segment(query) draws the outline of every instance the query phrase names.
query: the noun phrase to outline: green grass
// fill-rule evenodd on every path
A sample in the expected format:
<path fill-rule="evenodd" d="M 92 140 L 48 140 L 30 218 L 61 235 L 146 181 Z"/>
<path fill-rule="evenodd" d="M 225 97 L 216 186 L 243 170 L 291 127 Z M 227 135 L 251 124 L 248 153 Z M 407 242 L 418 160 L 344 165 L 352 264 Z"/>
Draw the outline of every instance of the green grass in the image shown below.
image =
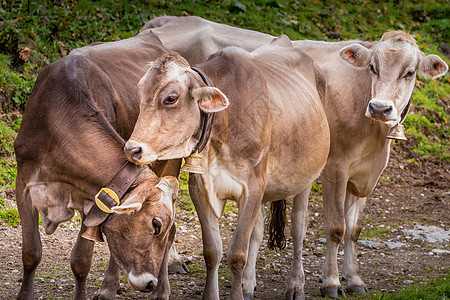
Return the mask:
<path fill-rule="evenodd" d="M 424 283 L 414 283 L 395 293 L 384 293 L 378 292 L 372 293 L 369 291 L 368 295 L 362 296 L 356 296 L 351 298 L 356 299 L 391 300 L 445 300 L 450 299 L 450 273 L 447 273 L 444 277 L 432 280 L 428 282 Z"/>

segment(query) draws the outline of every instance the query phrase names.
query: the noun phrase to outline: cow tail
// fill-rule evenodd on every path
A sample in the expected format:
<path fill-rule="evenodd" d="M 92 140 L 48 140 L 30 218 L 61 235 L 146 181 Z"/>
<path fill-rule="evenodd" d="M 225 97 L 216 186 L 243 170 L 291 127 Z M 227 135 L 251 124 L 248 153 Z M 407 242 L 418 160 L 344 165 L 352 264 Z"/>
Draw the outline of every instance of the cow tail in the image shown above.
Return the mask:
<path fill-rule="evenodd" d="M 280 201 L 275 201 L 271 203 L 269 220 L 268 229 L 269 236 L 268 243 L 268 247 L 273 250 L 277 248 L 280 250 L 284 249 L 286 245 L 286 239 L 284 233 L 286 222 L 286 200 L 278 200 Z"/>

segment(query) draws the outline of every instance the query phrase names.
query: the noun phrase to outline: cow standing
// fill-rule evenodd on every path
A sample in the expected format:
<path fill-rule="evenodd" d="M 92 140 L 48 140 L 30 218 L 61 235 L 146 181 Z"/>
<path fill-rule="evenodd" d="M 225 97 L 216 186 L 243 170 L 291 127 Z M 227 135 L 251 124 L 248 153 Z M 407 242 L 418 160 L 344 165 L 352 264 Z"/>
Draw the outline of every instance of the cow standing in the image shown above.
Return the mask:
<path fill-rule="evenodd" d="M 310 55 L 323 71 L 327 82 L 327 90 L 325 107 L 331 133 L 331 143 L 330 154 L 321 179 L 323 186 L 327 248 L 326 260 L 322 276 L 322 293 L 327 296 L 338 297 L 341 289 L 338 277 L 337 260 L 337 247 L 344 240 L 346 245 L 345 249 L 343 275 L 347 281 L 347 292 L 366 293 L 366 287 L 359 275 L 356 254 L 356 245 L 361 229 L 361 217 L 366 197 L 371 193 L 389 158 L 390 140 L 386 138 L 388 132 L 406 117 L 414 86 L 416 73 L 435 78 L 445 74 L 449 67 L 436 55 L 426 55 L 419 50 L 414 39 L 404 32 L 387 32 L 377 44 L 359 41 L 333 42 L 307 41 L 293 41 L 294 46 Z M 269 35 L 216 23 L 197 17 L 180 17 L 164 16 L 152 20 L 145 25 L 144 29 L 151 28 L 166 47 L 179 53 L 194 63 L 203 61 L 216 52 L 227 46 L 238 46 L 250 51 L 270 42 L 273 37 Z M 251 289 L 252 284 L 243 284 Z M 255 268 L 248 264 L 246 268 Z"/>
<path fill-rule="evenodd" d="M 74 214 L 74 210 L 78 210 L 83 220 L 94 205 L 94 197 L 114 176 L 126 161 L 123 151 L 125 140 L 132 132 L 139 110 L 135 86 L 146 70 L 146 64 L 167 51 L 149 30 L 135 37 L 117 42 L 91 45 L 73 51 L 70 55 L 51 64 L 39 74 L 26 109 L 18 136 L 14 144 L 18 168 L 16 187 L 16 200 L 21 220 L 23 242 L 22 255 L 24 270 L 22 286 L 18 295 L 18 299 L 34 299 L 34 274 L 43 254 L 38 227 L 38 218 L 40 213 L 45 231 L 49 235 L 56 230 L 59 223 L 69 220 Z M 120 269 L 126 273 L 133 288 L 146 292 L 153 292 L 161 298 L 169 298 L 166 245 L 170 246 L 174 233 L 174 200 L 177 194 L 178 182 L 174 177 L 165 177 L 161 180 L 147 167 L 139 176 L 119 206 L 111 208 L 113 212 L 100 227 L 106 236 L 111 254 L 110 263 L 98 295 L 102 299 L 113 299 L 119 286 Z M 86 279 L 90 268 L 94 242 L 83 238 L 79 235 L 72 251 L 71 265 L 75 278 L 75 299 L 84 299 Z M 82 225 L 80 234 L 87 228 Z M 170 171 L 158 170 L 161 174 Z"/>
<path fill-rule="evenodd" d="M 239 208 L 237 226 L 227 251 L 227 258 L 232 274 L 231 299 L 243 299 L 243 286 L 253 274 L 243 273 L 247 262 L 254 264 L 263 233 L 262 203 L 276 201 L 287 198 L 293 198 L 292 233 L 294 240 L 294 256 L 288 290 L 290 296 L 299 298 L 304 296 L 304 276 L 301 258 L 302 245 L 305 233 L 308 198 L 312 183 L 319 175 L 328 155 L 329 147 L 329 131 L 322 102 L 325 92 L 325 83 L 322 73 L 309 56 L 294 48 L 288 38 L 284 36 L 270 44 L 251 53 L 235 47 L 225 49 L 198 66 L 216 87 L 206 86 L 203 80 L 182 57 L 165 56 L 154 63 L 139 84 L 141 111 L 132 135 L 126 144 L 125 149 L 128 159 L 135 163 L 144 164 L 159 159 L 170 159 L 188 156 L 197 144 L 201 128 L 203 112 L 216 112 L 210 139 L 201 153 L 205 174 L 190 174 L 189 189 L 201 223 L 207 276 L 203 299 L 219 299 L 218 269 L 222 254 L 222 245 L 218 221 L 228 200 L 237 201 Z"/>

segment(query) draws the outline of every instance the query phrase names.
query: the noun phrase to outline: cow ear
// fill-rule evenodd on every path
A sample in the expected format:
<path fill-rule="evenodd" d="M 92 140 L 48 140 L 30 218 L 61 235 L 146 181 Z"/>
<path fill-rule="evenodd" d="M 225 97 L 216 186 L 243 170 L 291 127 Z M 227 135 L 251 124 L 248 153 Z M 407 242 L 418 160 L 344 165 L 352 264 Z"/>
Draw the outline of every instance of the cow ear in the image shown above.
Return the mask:
<path fill-rule="evenodd" d="M 156 186 L 160 191 L 161 189 L 161 199 L 166 202 L 169 198 L 171 202 L 170 204 L 174 203 L 177 197 L 179 186 L 178 180 L 175 177 L 171 176 L 166 176 L 161 179 L 161 180 Z"/>
<path fill-rule="evenodd" d="M 142 207 L 142 204 L 140 203 L 129 203 L 131 204 L 126 204 L 110 208 L 112 209 L 110 210 L 114 212 L 113 213 L 123 214 L 126 213 L 130 213 L 135 211 L 139 211 Z"/>
<path fill-rule="evenodd" d="M 439 56 L 432 54 L 427 56 L 422 57 L 422 59 L 419 64 L 419 73 L 423 76 L 430 78 L 437 78 L 442 76 L 445 75 L 448 70 L 448 66 Z"/>
<path fill-rule="evenodd" d="M 225 94 L 224 94 L 218 89 L 214 87 L 200 87 L 193 90 L 192 95 L 195 100 L 199 103 L 199 107 L 203 110 L 207 112 L 217 112 L 223 110 L 228 107 L 229 101 Z"/>
<path fill-rule="evenodd" d="M 368 66 L 370 61 L 371 55 L 371 51 L 361 45 L 357 44 L 352 44 L 350 45 L 345 47 L 340 50 L 339 54 L 346 62 L 355 67 L 364 67 Z"/>

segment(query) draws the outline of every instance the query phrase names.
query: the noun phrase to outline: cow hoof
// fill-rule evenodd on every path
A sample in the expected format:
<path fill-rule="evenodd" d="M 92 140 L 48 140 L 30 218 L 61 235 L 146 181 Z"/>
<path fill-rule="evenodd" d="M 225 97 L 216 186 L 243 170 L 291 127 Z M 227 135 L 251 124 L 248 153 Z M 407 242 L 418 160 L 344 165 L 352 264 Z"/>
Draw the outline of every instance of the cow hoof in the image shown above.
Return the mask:
<path fill-rule="evenodd" d="M 189 270 L 185 263 L 183 261 L 179 260 L 171 262 L 168 267 L 168 272 L 172 274 L 176 273 L 181 274 L 185 274 L 189 272 Z"/>
<path fill-rule="evenodd" d="M 334 286 L 330 286 L 326 287 L 322 287 L 320 288 L 322 296 L 325 297 L 327 296 L 331 298 L 339 298 L 339 296 L 344 296 L 345 298 L 345 294 L 340 287 Z"/>
<path fill-rule="evenodd" d="M 347 286 L 346 289 L 347 292 L 351 294 L 365 294 L 367 293 L 367 289 L 363 286 Z"/>
<path fill-rule="evenodd" d="M 246 300 L 253 300 L 254 298 L 254 294 L 252 293 L 245 293 L 247 294 L 243 294 L 243 299 Z"/>
<path fill-rule="evenodd" d="M 304 293 L 299 293 L 291 292 L 287 291 L 285 295 L 285 300 L 305 300 L 305 296 Z"/>

